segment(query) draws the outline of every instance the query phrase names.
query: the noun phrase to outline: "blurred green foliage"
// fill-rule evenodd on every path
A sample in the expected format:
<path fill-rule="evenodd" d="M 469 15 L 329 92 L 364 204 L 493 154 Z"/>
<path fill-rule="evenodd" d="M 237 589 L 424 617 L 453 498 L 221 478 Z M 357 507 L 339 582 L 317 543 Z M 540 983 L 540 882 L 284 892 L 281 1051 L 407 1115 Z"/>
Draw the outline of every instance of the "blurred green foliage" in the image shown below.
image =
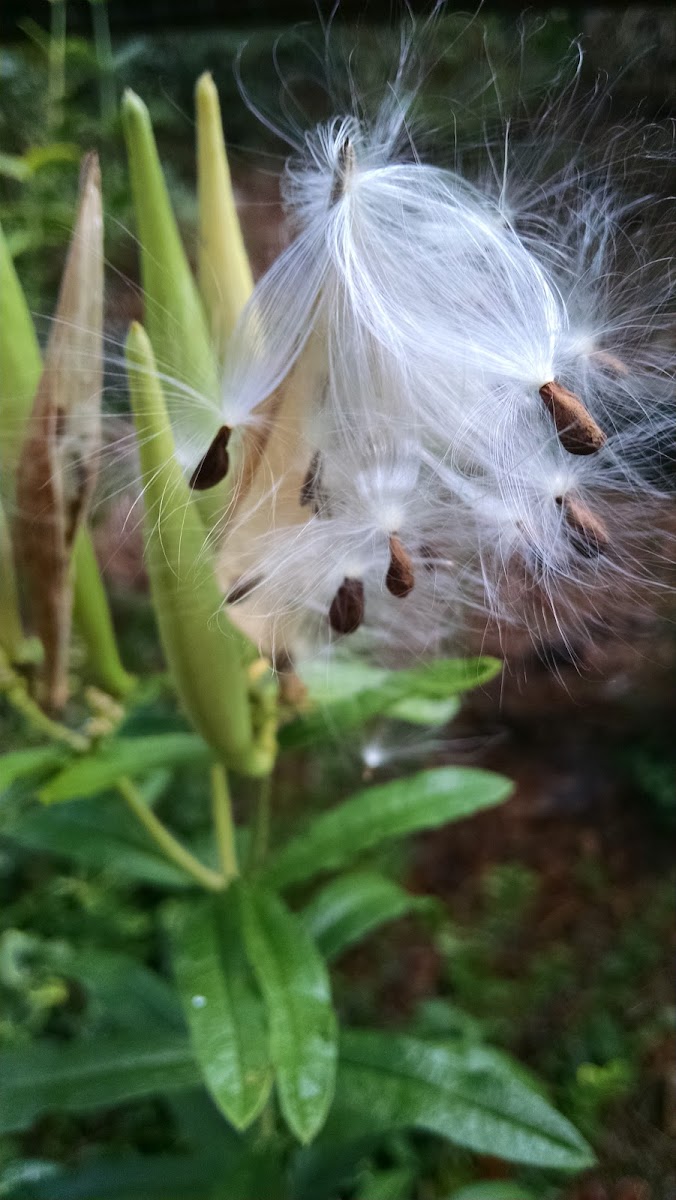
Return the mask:
<path fill-rule="evenodd" d="M 439 995 L 415 1005 L 410 1030 L 429 1041 L 451 1036 L 469 1047 L 489 1041 L 521 1057 L 544 1078 L 557 1105 L 603 1151 L 612 1123 L 642 1089 L 647 1062 L 674 1029 L 674 1012 L 652 988 L 672 921 L 671 883 L 659 877 L 646 889 L 645 904 L 608 935 L 595 958 L 563 937 L 534 937 L 540 881 L 534 871 L 518 862 L 487 869 L 472 916 L 456 917 L 442 902 L 420 901 L 389 930 L 369 933 L 367 971 L 338 954 L 337 992 L 342 1012 L 383 1025 L 382 986 L 398 986 L 398 937 L 430 943 L 441 962 Z M 193 82 L 201 70 L 212 69 L 220 87 L 228 139 L 237 151 L 268 156 L 286 147 L 247 108 L 232 68 L 243 39 L 231 32 L 142 38 L 107 49 L 104 29 L 96 43 L 67 37 L 55 59 L 53 37 L 30 25 L 25 41 L 0 48 L 0 215 L 35 313 L 50 312 L 72 217 L 80 152 L 95 144 L 103 157 L 108 256 L 116 269 L 131 273 L 131 207 L 116 100 L 125 85 L 147 95 L 179 220 L 190 237 L 195 218 L 191 181 Z M 185 1195 L 238 1200 L 277 1200 L 278 1178 L 286 1169 L 297 1200 L 330 1194 L 372 1200 L 545 1200 L 562 1194 L 556 1173 L 515 1167 L 508 1192 L 488 1183 L 471 1192 L 483 1169 L 474 1154 L 421 1133 L 394 1132 L 354 1153 L 314 1146 L 293 1152 L 276 1135 L 247 1144 L 227 1127 L 204 1092 L 189 1092 L 129 1101 L 93 1115 L 49 1114 L 27 1132 L 6 1137 L 0 1147 L 0 1195 L 27 1200 L 119 1196 L 167 1199 L 167 1178 Z M 91 859 L 86 835 L 65 830 L 49 851 L 39 820 L 17 837 L 34 788 L 19 780 L 3 790 L 0 818 L 0 900 L 4 914 L 0 948 L 0 1048 L 21 1050 L 39 1036 L 85 1042 L 134 1030 L 183 1026 L 169 977 L 162 908 L 164 893 L 157 880 L 137 878 L 113 848 L 106 858 Z M 322 81 L 312 83 L 315 49 L 309 36 L 271 30 L 249 37 L 238 70 L 253 106 L 275 112 L 282 92 L 303 110 L 328 105 Z M 354 782 L 362 763 L 343 748 L 294 760 L 277 785 L 282 830 Z M 441 32 L 438 62 L 422 93 L 427 123 L 448 129 L 448 80 L 459 96 L 480 94 L 490 72 L 480 51 L 484 30 L 478 25 L 458 44 Z M 186 767 L 150 778 L 147 798 L 192 848 L 208 854 L 209 796 L 200 773 Z M 536 96 L 576 31 L 564 13 L 531 35 L 526 85 Z M 149 607 L 144 599 L 120 599 L 128 661 L 155 670 L 160 659 Z M 167 691 L 160 686 L 128 717 L 124 732 L 136 736 L 185 730 Z M 524 71 L 504 21 L 489 22 L 504 96 L 524 89 Z M 640 780 L 665 811 L 673 809 L 673 781 L 657 756 L 649 751 L 636 763 Z M 390 50 L 380 33 L 364 29 L 361 44 L 376 88 Z M 593 873 L 570 882 L 592 908 L 613 885 L 598 862 Z M 412 853 L 400 846 L 378 849 L 365 866 L 404 874 Z M 26 745 L 15 722 L 3 712 L 0 735 L 7 750 Z M 281 78 L 257 69 L 276 43 Z M 401 739 L 401 723 L 385 729 L 375 713 L 374 735 Z M 92 824 L 106 820 L 105 795 L 91 812 Z M 251 800 L 246 783 L 236 801 L 243 806 Z M 88 801 L 80 801 L 79 819 L 86 824 Z"/>

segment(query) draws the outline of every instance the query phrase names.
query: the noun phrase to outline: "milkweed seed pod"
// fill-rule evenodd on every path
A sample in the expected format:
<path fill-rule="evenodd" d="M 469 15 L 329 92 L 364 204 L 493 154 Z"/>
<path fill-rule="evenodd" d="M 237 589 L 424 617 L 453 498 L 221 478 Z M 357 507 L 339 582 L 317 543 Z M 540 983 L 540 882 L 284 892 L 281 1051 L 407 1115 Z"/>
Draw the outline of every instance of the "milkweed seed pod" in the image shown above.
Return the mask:
<path fill-rule="evenodd" d="M 613 133 L 609 148 L 567 151 L 579 131 L 572 91 L 522 133 L 506 120 L 499 134 L 468 156 L 468 169 L 427 162 L 411 143 L 409 115 L 415 100 L 401 71 L 372 120 L 361 103 L 304 135 L 284 170 L 283 191 L 293 240 L 254 289 L 226 349 L 217 434 L 194 477 L 199 487 L 227 443 L 232 489 L 222 556 L 223 582 L 243 626 L 282 659 L 307 646 L 350 636 L 356 647 L 394 646 L 419 655 L 479 621 L 539 623 L 539 612 L 570 612 L 567 594 L 586 598 L 577 615 L 583 623 L 601 589 L 630 588 L 656 569 L 646 508 L 669 492 L 667 458 L 674 431 L 674 357 L 668 334 L 674 299 L 672 258 L 650 242 L 661 211 L 641 185 L 642 162 L 656 159 L 651 135 L 631 136 L 621 158 L 619 136 Z"/>

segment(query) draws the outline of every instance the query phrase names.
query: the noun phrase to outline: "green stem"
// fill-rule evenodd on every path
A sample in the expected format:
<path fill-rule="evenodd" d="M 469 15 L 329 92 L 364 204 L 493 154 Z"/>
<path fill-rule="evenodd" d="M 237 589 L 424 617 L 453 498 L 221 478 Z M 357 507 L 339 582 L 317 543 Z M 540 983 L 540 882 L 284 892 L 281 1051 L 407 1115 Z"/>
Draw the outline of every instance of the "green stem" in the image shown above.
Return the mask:
<path fill-rule="evenodd" d="M 50 129 L 56 128 L 63 122 L 63 103 L 65 96 L 66 17 L 66 0 L 51 0 L 50 38 L 48 59 L 47 122 Z"/>
<path fill-rule="evenodd" d="M 205 889 L 215 892 L 223 890 L 225 883 L 223 876 L 202 864 L 191 852 L 186 849 L 155 815 L 151 808 L 146 804 L 135 786 L 128 777 L 122 776 L 117 782 L 118 790 L 132 812 L 168 860 L 172 862 L 188 874 Z"/>
<path fill-rule="evenodd" d="M 47 716 L 29 694 L 23 680 L 11 669 L 5 655 L 0 652 L 0 692 L 15 711 L 37 732 L 45 735 L 52 740 L 66 745 L 75 752 L 84 752 L 90 744 L 86 738 Z"/>
<path fill-rule="evenodd" d="M 267 855 L 269 842 L 271 815 L 271 803 L 272 775 L 267 775 L 261 779 L 256 810 L 253 832 L 249 857 L 249 867 L 255 869 L 262 866 Z"/>
<path fill-rule="evenodd" d="M 239 876 L 239 872 L 236 850 L 234 821 L 226 771 L 220 764 L 215 764 L 211 770 L 212 809 L 220 864 L 226 885 Z"/>
<path fill-rule="evenodd" d="M 77 535 L 73 554 L 74 576 L 74 620 L 85 644 L 87 656 L 87 671 L 91 679 L 103 690 L 118 699 L 124 698 L 134 687 L 135 679 L 127 673 L 120 659 L 107 598 L 101 577 L 95 552 L 88 529 L 83 526 Z"/>
<path fill-rule="evenodd" d="M 99 101 L 101 118 L 108 128 L 112 125 L 116 115 L 117 103 L 114 73 L 114 65 L 107 4 L 106 0 L 91 0 L 94 41 L 99 77 Z"/>
<path fill-rule="evenodd" d="M 267 1145 L 273 1140 L 276 1134 L 276 1114 L 274 1100 L 272 1097 L 267 1103 L 261 1112 L 259 1129 L 262 1142 Z"/>

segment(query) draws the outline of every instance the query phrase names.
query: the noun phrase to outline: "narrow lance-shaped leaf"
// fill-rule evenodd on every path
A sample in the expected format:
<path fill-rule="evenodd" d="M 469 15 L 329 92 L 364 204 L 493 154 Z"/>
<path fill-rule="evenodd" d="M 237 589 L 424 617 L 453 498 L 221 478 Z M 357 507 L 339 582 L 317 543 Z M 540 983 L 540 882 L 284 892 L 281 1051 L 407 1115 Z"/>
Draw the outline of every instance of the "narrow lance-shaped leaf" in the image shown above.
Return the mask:
<path fill-rule="evenodd" d="M 243 928 L 247 954 L 266 1001 L 270 1034 L 270 1050 L 282 1112 L 290 1128 L 302 1142 L 309 1142 L 322 1127 L 333 1097 L 337 1049 L 337 1028 L 326 967 L 312 940 L 298 919 L 288 910 L 279 897 L 263 889 L 248 888 L 243 894 Z"/>
<path fill-rule="evenodd" d="M 360 940 L 381 925 L 404 915 L 424 902 L 408 893 L 395 882 L 376 872 L 356 871 L 336 877 L 323 887 L 312 899 L 301 914 L 302 922 L 328 960 L 333 959 L 349 946 Z"/>
<path fill-rule="evenodd" d="M 49 807 L 37 806 L 28 808 L 13 820 L 7 832 L 19 845 L 69 859 L 98 871 L 104 871 L 111 876 L 138 881 L 165 889 L 170 888 L 184 889 L 195 882 L 182 869 L 169 861 L 139 823 L 118 798 L 98 796 L 94 799 Z"/>
<path fill-rule="evenodd" d="M 380 843 L 466 817 L 505 800 L 512 788 L 510 781 L 494 773 L 476 768 L 443 767 L 420 772 L 411 777 L 376 785 L 362 791 L 313 821 L 304 833 L 283 847 L 268 868 L 268 879 L 275 887 L 283 887 L 309 878 L 321 872 L 338 868 Z"/>
<path fill-rule="evenodd" d="M 246 1129 L 260 1113 L 268 1098 L 272 1084 L 272 1071 L 262 1002 L 255 990 L 243 949 L 238 908 L 239 900 L 237 887 L 231 887 L 226 895 L 172 906 L 169 912 L 169 926 L 172 937 L 174 969 L 195 1052 L 207 1086 L 228 1120 L 239 1130 Z"/>
<path fill-rule="evenodd" d="M 483 657 L 468 660 L 454 659 L 433 661 L 420 667 L 387 671 L 370 668 L 355 673 L 351 665 L 348 671 L 354 675 L 355 687 L 349 687 L 341 694 L 340 683 L 345 674 L 337 665 L 338 694 L 334 697 L 329 694 L 324 703 L 287 724 L 280 733 L 281 744 L 288 748 L 310 745 L 326 737 L 336 738 L 355 726 L 360 726 L 377 715 L 386 714 L 402 719 L 420 721 L 425 714 L 433 722 L 438 719 L 450 719 L 452 708 L 440 709 L 439 705 L 448 705 L 450 699 L 467 690 L 483 685 L 498 673 L 502 664 L 494 658 Z M 334 667 L 329 671 L 323 670 L 330 690 Z M 427 704 L 427 711 L 423 708 L 415 712 L 415 705 Z M 364 686 L 359 685 L 360 674 Z"/>
<path fill-rule="evenodd" d="M 517 1064 L 512 1065 L 506 1057 L 480 1045 L 437 1043 L 397 1034 L 349 1030 L 342 1035 L 335 1110 L 330 1118 L 345 1137 L 370 1131 L 413 1127 L 433 1132 L 471 1150 L 537 1166 L 579 1171 L 594 1164 L 593 1152 L 575 1128 L 546 1101 L 540 1093 L 524 1082 Z"/>
<path fill-rule="evenodd" d="M 28 776 L 47 772 L 53 768 L 61 765 L 66 757 L 66 753 L 62 748 L 54 746 L 40 746 L 40 747 L 18 750 L 3 754 L 0 758 L 0 793 L 5 789 L 11 786 L 14 781 Z"/>
<path fill-rule="evenodd" d="M 43 1041 L 0 1053 L 0 1134 L 28 1128 L 38 1116 L 50 1111 L 75 1112 L 107 1107 L 143 1097 L 193 1087 L 199 1082 L 199 1071 L 185 1035 L 167 1029 L 161 1033 L 118 1035 L 99 1040 L 77 1041 L 69 1043 Z"/>
<path fill-rule="evenodd" d="M 190 475 L 212 443 L 222 424 L 218 408 L 218 371 L 203 307 L 177 228 L 160 162 L 147 107 L 137 95 L 127 89 L 122 100 L 122 120 L 127 149 L 140 251 L 141 276 L 144 294 L 144 321 L 166 392 L 166 401 L 180 465 Z M 198 498 L 203 519 L 211 526 L 223 513 L 227 502 L 227 489 L 224 484 Z"/>
<path fill-rule="evenodd" d="M 223 600 L 205 544 L 205 531 L 174 453 L 174 442 L 150 344 L 142 326 L 133 325 L 127 343 L 131 399 L 139 447 L 146 514 L 146 555 L 154 606 L 165 654 L 184 708 L 195 728 L 226 764 L 245 774 L 267 773 L 271 764 L 268 754 L 258 755 L 254 745 L 246 675 L 242 663 L 245 641 L 222 612 Z"/>
<path fill-rule="evenodd" d="M 209 322 L 212 344 L 219 360 L 223 361 L 227 342 L 242 310 L 253 290 L 253 279 L 243 240 L 233 193 L 229 166 L 224 141 L 218 94 L 211 74 L 203 73 L 196 85 L 199 228 L 199 286 Z"/>
<path fill-rule="evenodd" d="M 191 733 L 173 732 L 145 736 L 112 738 L 70 762 L 61 773 L 52 778 L 40 792 L 40 800 L 50 803 L 95 795 L 114 786 L 122 774 L 134 778 L 144 778 L 154 770 L 162 768 L 173 769 L 183 764 L 206 768 L 211 758 L 208 748 L 202 739 Z"/>
<path fill-rule="evenodd" d="M 44 678 L 47 705 L 59 709 L 67 700 L 67 673 L 72 604 L 71 558 L 75 536 L 86 513 L 95 482 L 100 444 L 100 409 L 102 373 L 103 261 L 103 227 L 99 165 L 93 153 L 83 162 L 78 213 L 66 263 L 42 373 L 19 462 L 17 478 L 17 545 L 35 624 L 45 650 Z"/>

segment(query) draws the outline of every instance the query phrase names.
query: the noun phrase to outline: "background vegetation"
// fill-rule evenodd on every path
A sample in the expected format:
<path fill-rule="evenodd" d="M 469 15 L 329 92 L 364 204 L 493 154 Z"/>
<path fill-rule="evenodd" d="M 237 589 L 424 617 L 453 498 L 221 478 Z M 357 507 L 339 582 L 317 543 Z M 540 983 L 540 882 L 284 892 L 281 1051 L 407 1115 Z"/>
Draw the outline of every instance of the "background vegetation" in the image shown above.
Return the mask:
<path fill-rule="evenodd" d="M 555 1197 L 666 1200 L 675 1193 L 676 1084 L 672 1064 L 676 1013 L 667 964 L 674 939 L 672 838 L 676 813 L 673 752 L 673 638 L 670 622 L 654 621 L 641 648 L 641 666 L 625 663 L 620 638 L 601 663 L 582 664 L 582 685 L 571 663 L 527 664 L 519 647 L 512 652 L 515 683 L 502 692 L 488 683 L 452 722 L 450 710 L 436 726 L 377 713 L 357 731 L 288 753 L 272 793 L 275 844 L 344 795 L 411 770 L 455 763 L 488 766 L 516 780 L 516 796 L 499 808 L 433 833 L 373 849 L 348 887 L 369 897 L 374 877 L 399 881 L 374 904 L 382 917 L 361 929 L 329 928 L 324 948 L 332 961 L 337 1006 L 345 1024 L 400 1031 L 430 1042 L 452 1034 L 466 1047 L 491 1047 L 517 1057 L 595 1149 L 600 1163 L 572 1182 L 544 1166 L 514 1165 L 501 1156 L 406 1131 L 328 1155 L 312 1147 L 292 1154 L 269 1113 L 245 1147 L 202 1092 L 188 1089 L 107 1104 L 93 1112 L 50 1111 L 23 1132 L 9 1132 L 0 1149 L 0 1195 L 30 1199 L 199 1196 L 277 1200 L 283 1168 L 293 1197 L 348 1196 L 360 1200 L 543 1200 Z M 243 31 L 157 33 L 110 40 L 104 3 L 91 3 L 92 37 L 68 36 L 62 3 L 48 7 L 52 29 L 27 22 L 17 38 L 0 47 L 0 220 L 39 330 L 47 331 L 72 225 L 81 155 L 96 146 L 103 162 L 107 271 L 106 323 L 114 339 L 141 313 L 133 213 L 118 105 L 123 86 L 132 86 L 148 104 L 186 246 L 195 246 L 192 89 L 201 70 L 211 69 L 218 84 L 247 246 L 259 272 L 283 241 L 276 186 L 280 141 L 253 116 L 234 77 Z M 176 871 L 156 856 L 110 796 L 41 808 L 33 802 L 38 776 L 3 775 L 0 763 L 0 998 L 0 1048 L 18 1058 L 43 1037 L 94 1046 L 134 1031 L 141 1047 L 160 1029 L 180 1031 L 184 1023 L 169 985 L 166 899 L 178 886 Z M 110 587 L 124 661 L 155 678 L 126 719 L 123 735 L 143 738 L 186 731 L 161 674 L 162 660 L 136 537 L 125 528 L 110 479 L 103 478 L 96 541 Z M 326 101 L 313 84 L 312 44 L 281 26 L 250 31 L 238 71 L 255 107 L 274 112 L 281 87 L 269 65 L 277 42 L 283 80 L 294 75 L 304 107 L 319 110 Z M 488 17 L 500 87 L 506 95 L 525 86 L 535 98 L 579 31 L 579 18 L 560 10 L 530 34 L 525 67 L 514 54 L 514 21 Z M 209 798 L 203 775 L 191 762 L 149 774 L 145 798 L 193 849 L 203 849 L 209 825 Z M 454 43 L 440 23 L 438 65 L 425 87 L 432 125 L 449 89 L 475 94 L 483 87 L 483 21 Z M 654 111 L 666 110 L 646 67 L 630 67 L 616 99 L 620 110 L 632 107 L 643 83 Z M 612 38 L 590 25 L 589 72 L 622 54 L 623 15 Z M 70 716 L 77 721 L 117 720 L 104 697 L 81 693 Z M 0 734 L 6 752 L 26 748 L 25 724 L 3 703 Z M 374 78 L 388 54 L 384 32 L 361 25 L 357 35 L 372 53 Z M 118 368 L 110 366 L 108 408 L 125 410 Z M 235 796 L 236 816 L 243 819 L 252 807 L 252 786 L 245 781 Z M 630 670 L 629 686 L 616 700 L 601 683 Z M 643 9 L 646 50 L 662 21 Z"/>

